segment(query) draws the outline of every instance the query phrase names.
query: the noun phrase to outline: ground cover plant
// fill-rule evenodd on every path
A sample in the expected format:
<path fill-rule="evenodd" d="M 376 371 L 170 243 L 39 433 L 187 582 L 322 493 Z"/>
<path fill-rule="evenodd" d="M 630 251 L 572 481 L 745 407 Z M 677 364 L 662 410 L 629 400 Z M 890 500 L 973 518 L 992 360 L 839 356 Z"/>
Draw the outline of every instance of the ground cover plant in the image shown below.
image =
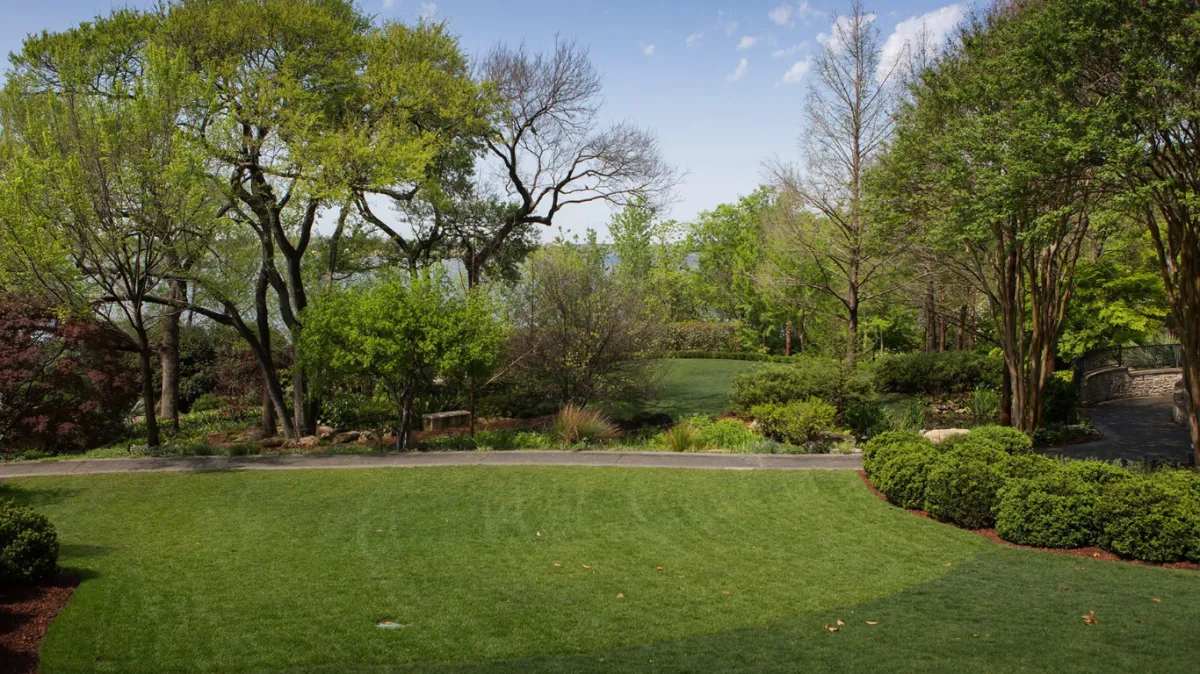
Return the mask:
<path fill-rule="evenodd" d="M 851 472 L 750 472 L 553 468 L 435 468 L 416 470 L 306 471 L 120 475 L 28 479 L 6 482 L 5 492 L 45 513 L 60 531 L 62 565 L 85 579 L 43 643 L 42 672 L 256 671 L 261 672 L 554 671 L 791 671 L 875 669 L 960 671 L 965 665 L 1003 672 L 1056 667 L 1065 671 L 1129 670 L 1153 661 L 1158 671 L 1187 671 L 1196 657 L 1189 634 L 1200 614 L 1200 577 L 1193 573 L 1124 565 L 998 547 L 973 534 L 909 515 L 877 500 Z M 1091 610 L 1101 621 L 1094 629 L 1080 621 Z M 382 619 L 405 625 L 388 631 L 375 626 Z"/>

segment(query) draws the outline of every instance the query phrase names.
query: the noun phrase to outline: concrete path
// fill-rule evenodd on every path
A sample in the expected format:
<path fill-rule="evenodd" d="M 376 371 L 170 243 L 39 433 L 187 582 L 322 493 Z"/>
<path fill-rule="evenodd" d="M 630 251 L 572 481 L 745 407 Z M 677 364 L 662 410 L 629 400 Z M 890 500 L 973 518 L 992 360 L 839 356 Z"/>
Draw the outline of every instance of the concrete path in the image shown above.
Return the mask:
<path fill-rule="evenodd" d="M 0 463 L 0 478 L 108 473 L 358 468 L 409 468 L 433 466 L 592 466 L 748 470 L 861 470 L 861 455 L 684 454 L 680 453 L 597 451 L 513 451 L 491 452 L 462 451 L 458 452 L 398 453 L 320 456 L 290 455 L 263 455 L 239 457 L 190 457 L 71 460 Z"/>
<path fill-rule="evenodd" d="M 1082 458 L 1142 460 L 1154 459 L 1187 464 L 1191 460 L 1190 439 L 1187 430 L 1171 421 L 1172 400 L 1169 396 L 1110 401 L 1084 410 L 1104 438 L 1098 441 L 1045 450 L 1046 454 Z"/>

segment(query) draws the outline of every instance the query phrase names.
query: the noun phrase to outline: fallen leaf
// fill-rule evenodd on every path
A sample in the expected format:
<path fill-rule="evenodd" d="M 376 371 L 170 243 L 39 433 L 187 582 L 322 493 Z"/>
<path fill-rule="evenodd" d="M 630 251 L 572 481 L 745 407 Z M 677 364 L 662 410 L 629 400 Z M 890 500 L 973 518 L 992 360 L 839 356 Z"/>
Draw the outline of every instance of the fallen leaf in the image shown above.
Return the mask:
<path fill-rule="evenodd" d="M 562 565 L 559 563 L 553 563 L 552 566 L 554 568 L 561 568 Z"/>
<path fill-rule="evenodd" d="M 592 569 L 592 567 L 586 564 L 582 564 L 583 568 L 588 569 Z"/>
<path fill-rule="evenodd" d="M 663 569 L 663 567 L 661 566 L 657 566 L 656 569 L 656 571 L 662 571 Z"/>
<path fill-rule="evenodd" d="M 680 590 L 685 590 L 688 588 L 685 586 L 680 586 Z"/>
<path fill-rule="evenodd" d="M 624 597 L 623 593 L 619 593 L 615 596 L 619 599 L 623 599 Z"/>
<path fill-rule="evenodd" d="M 1160 603 L 1163 601 L 1159 598 L 1152 598 L 1152 602 L 1159 603 Z"/>
<path fill-rule="evenodd" d="M 950 567 L 953 565 L 950 563 L 945 563 L 944 566 L 946 567 Z"/>
<path fill-rule="evenodd" d="M 1087 615 L 1082 616 L 1083 621 L 1085 625 L 1092 626 L 1098 625 L 1099 621 L 1095 617 L 1095 612 L 1090 610 Z"/>
<path fill-rule="evenodd" d="M 879 622 L 877 621 L 865 621 L 867 625 L 871 626 L 875 626 L 879 624 Z"/>
<path fill-rule="evenodd" d="M 730 591 L 726 590 L 724 590 L 723 589 L 722 594 L 727 596 L 731 594 Z"/>
<path fill-rule="evenodd" d="M 824 624 L 823 627 L 826 630 L 831 632 L 835 632 L 839 631 L 840 628 L 836 627 L 833 627 L 828 624 Z"/>
<path fill-rule="evenodd" d="M 845 625 L 845 624 L 840 618 L 836 620 L 836 624 L 840 627 Z"/>
<path fill-rule="evenodd" d="M 542 535 L 541 531 L 537 531 L 539 532 L 536 532 L 536 536 L 540 537 Z"/>

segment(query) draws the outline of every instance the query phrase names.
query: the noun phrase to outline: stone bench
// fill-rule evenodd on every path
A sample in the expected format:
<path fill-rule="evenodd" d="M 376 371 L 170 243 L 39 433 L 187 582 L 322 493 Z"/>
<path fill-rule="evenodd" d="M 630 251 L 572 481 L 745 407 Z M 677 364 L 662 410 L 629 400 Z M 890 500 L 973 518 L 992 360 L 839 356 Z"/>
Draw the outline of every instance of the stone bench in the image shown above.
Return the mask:
<path fill-rule="evenodd" d="M 458 410 L 423 415 L 423 429 L 426 431 L 434 431 L 450 428 L 470 426 L 471 416 L 470 411 Z"/>

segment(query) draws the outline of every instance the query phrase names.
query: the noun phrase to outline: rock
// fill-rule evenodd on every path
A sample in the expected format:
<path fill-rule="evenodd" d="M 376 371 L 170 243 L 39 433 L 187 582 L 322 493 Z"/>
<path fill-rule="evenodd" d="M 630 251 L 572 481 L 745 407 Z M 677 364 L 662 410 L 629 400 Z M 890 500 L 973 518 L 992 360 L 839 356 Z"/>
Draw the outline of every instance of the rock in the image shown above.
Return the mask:
<path fill-rule="evenodd" d="M 258 443 L 261 448 L 278 448 L 284 446 L 284 439 L 277 437 L 268 437 L 266 438 L 261 438 Z"/>
<path fill-rule="evenodd" d="M 358 440 L 360 436 L 359 432 L 352 431 L 336 434 L 332 439 L 333 443 L 338 445 L 349 444 Z"/>
<path fill-rule="evenodd" d="M 969 429 L 954 428 L 948 429 L 937 429 L 922 431 L 921 435 L 925 437 L 934 443 L 938 443 L 947 438 L 959 435 L 965 435 L 969 433 Z"/>
<path fill-rule="evenodd" d="M 359 440 L 363 442 L 372 443 L 376 442 L 379 438 L 374 432 L 370 431 L 362 431 L 359 436 Z"/>
<path fill-rule="evenodd" d="M 469 426 L 471 417 L 470 412 L 463 410 L 450 411 L 423 415 L 423 429 L 426 431 L 443 430 L 448 428 Z"/>
<path fill-rule="evenodd" d="M 248 430 L 247 436 L 248 440 L 253 441 L 261 441 L 268 438 L 264 431 L 258 428 L 252 428 Z"/>
<path fill-rule="evenodd" d="M 318 426 L 316 429 L 316 437 L 320 440 L 329 440 L 335 435 L 335 431 L 333 428 L 326 426 Z"/>
<path fill-rule="evenodd" d="M 319 438 L 313 434 L 309 436 L 305 436 L 299 439 L 296 444 L 302 447 L 316 447 L 319 443 Z"/>

